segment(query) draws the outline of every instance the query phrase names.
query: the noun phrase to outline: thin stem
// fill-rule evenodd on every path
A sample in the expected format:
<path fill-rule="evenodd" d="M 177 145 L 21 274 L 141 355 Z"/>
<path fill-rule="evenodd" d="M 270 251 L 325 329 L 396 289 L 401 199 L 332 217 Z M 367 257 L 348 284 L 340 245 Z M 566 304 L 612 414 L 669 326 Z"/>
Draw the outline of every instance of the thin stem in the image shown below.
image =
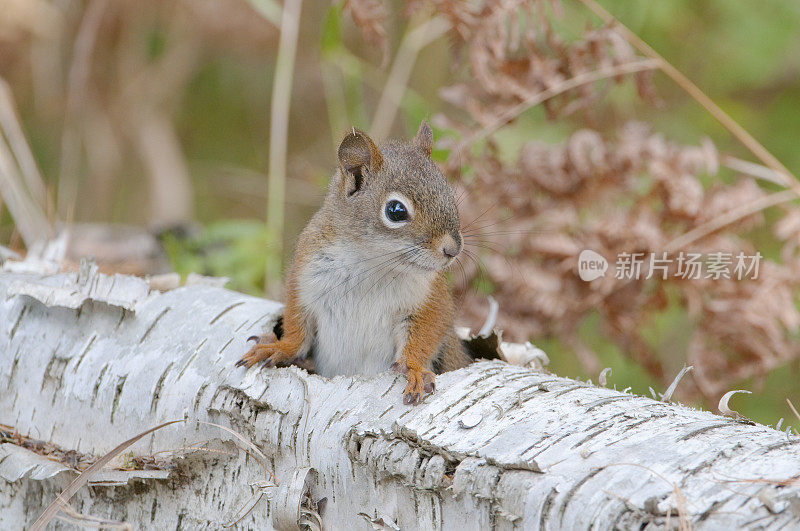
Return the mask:
<path fill-rule="evenodd" d="M 65 113 L 65 126 L 62 136 L 57 201 L 57 211 L 64 222 L 71 223 L 74 218 L 77 199 L 80 161 L 80 133 L 78 119 L 87 98 L 87 87 L 91 71 L 92 56 L 103 14 L 108 4 L 108 0 L 95 0 L 89 4 L 80 24 L 75 42 L 72 59 L 68 75 L 67 99 Z"/>
<path fill-rule="evenodd" d="M 799 421 L 800 419 L 800 414 L 791 401 L 787 398 L 786 397 L 786 401 L 789 406 L 791 410 L 797 418 Z"/>
<path fill-rule="evenodd" d="M 797 198 L 797 192 L 793 190 L 785 190 L 758 199 L 748 203 L 739 206 L 713 219 L 708 222 L 693 229 L 668 243 L 664 249 L 665 251 L 670 252 L 684 248 L 690 244 L 722 228 L 743 218 L 758 212 L 771 206 L 790 201 Z"/>
<path fill-rule="evenodd" d="M 348 121 L 346 109 L 346 96 L 340 72 L 333 65 L 323 60 L 320 66 L 323 89 L 331 134 L 331 144 L 335 151 L 337 143 L 341 140 L 341 132 L 347 129 Z"/>
<path fill-rule="evenodd" d="M 373 118 L 369 134 L 376 138 L 383 138 L 388 135 L 395 118 L 419 52 L 427 45 L 444 35 L 450 28 L 450 23 L 440 17 L 435 17 L 407 31 L 397 53 Z"/>
<path fill-rule="evenodd" d="M 28 249 L 35 243 L 45 241 L 53 236 L 53 228 L 47 218 L 46 212 L 47 202 L 43 183 L 31 155 L 14 110 L 11 89 L 5 81 L 0 77 L 0 196 L 6 203 L 16 226 Z M 2 202 L 0 202 L 0 214 L 2 211 Z"/>
<path fill-rule="evenodd" d="M 16 111 L 12 92 L 7 82 L 0 78 L 0 128 L 7 139 L 10 148 L 17 162 L 30 194 L 44 212 L 49 212 L 50 200 L 48 196 L 47 189 L 22 128 L 19 116 Z"/>
<path fill-rule="evenodd" d="M 268 238 L 274 246 L 268 254 L 265 275 L 265 294 L 273 297 L 278 293 L 283 251 L 282 241 L 285 217 L 285 198 L 289 110 L 302 4 L 302 0 L 287 0 L 282 11 L 280 31 L 281 29 L 271 102 L 271 112 L 267 207 L 267 226 Z"/>
<path fill-rule="evenodd" d="M 20 174 L 19 168 L 15 164 L 11 151 L 1 133 L 0 135 L 0 193 L 8 207 L 17 229 L 28 249 L 35 243 L 45 240 L 52 236 L 52 229 L 41 206 L 31 197 Z"/>
<path fill-rule="evenodd" d="M 281 22 L 281 5 L 275 0 L 248 0 L 248 3 L 262 16 L 277 27 Z"/>
<path fill-rule="evenodd" d="M 791 188 L 793 183 L 787 178 L 786 174 L 776 172 L 768 167 L 755 163 L 743 160 L 727 155 L 721 155 L 720 160 L 721 164 L 726 167 L 737 172 L 770 182 L 786 188 Z"/>

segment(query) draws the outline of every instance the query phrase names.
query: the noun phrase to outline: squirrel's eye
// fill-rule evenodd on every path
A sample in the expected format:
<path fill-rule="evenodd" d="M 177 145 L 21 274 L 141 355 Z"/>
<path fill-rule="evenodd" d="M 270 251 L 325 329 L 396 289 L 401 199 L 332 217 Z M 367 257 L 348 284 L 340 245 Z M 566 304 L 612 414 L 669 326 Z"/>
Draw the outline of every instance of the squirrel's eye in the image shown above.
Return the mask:
<path fill-rule="evenodd" d="M 397 200 L 391 200 L 386 203 L 385 210 L 386 218 L 390 221 L 396 223 L 407 221 L 409 217 L 408 211 L 405 205 L 401 202 Z"/>

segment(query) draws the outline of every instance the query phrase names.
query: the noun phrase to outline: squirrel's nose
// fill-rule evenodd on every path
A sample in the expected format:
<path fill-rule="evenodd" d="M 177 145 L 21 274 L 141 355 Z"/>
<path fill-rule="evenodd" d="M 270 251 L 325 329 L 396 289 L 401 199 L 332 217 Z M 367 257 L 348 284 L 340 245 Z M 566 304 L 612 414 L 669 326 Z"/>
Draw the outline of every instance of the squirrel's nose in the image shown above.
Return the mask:
<path fill-rule="evenodd" d="M 454 258 L 459 252 L 459 251 L 456 247 L 448 248 L 446 247 L 442 249 L 443 254 L 449 258 Z"/>
<path fill-rule="evenodd" d="M 457 241 L 452 235 L 446 234 L 442 239 L 440 246 L 441 252 L 448 258 L 454 258 L 460 253 L 461 249 L 460 237 Z"/>

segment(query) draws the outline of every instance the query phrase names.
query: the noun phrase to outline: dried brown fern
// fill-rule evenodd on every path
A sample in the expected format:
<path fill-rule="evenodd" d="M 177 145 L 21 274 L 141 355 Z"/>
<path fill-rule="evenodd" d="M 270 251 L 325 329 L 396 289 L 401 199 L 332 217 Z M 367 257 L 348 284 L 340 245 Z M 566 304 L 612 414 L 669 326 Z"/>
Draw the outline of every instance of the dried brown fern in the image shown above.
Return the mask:
<path fill-rule="evenodd" d="M 696 147 L 681 147 L 649 132 L 644 124 L 632 123 L 622 129 L 617 140 L 608 140 L 592 130 L 578 131 L 562 144 L 548 145 L 532 141 L 523 146 L 515 163 L 503 163 L 490 148 L 477 154 L 462 154 L 462 161 L 475 169 L 461 204 L 466 214 L 486 212 L 468 233 L 470 243 L 489 242 L 490 251 L 483 253 L 484 271 L 467 262 L 463 277 L 456 276 L 459 295 L 466 299 L 464 320 L 477 321 L 484 312 L 482 297 L 472 288 L 477 278 L 489 277 L 501 306 L 499 321 L 515 340 L 555 335 L 579 350 L 588 371 L 600 368 L 578 338 L 578 328 L 589 313 L 599 312 L 604 333 L 653 374 L 667 383 L 670 372 L 663 369 L 667 361 L 645 337 L 656 315 L 666 307 L 668 298 L 686 308 L 693 329 L 687 362 L 696 366 L 694 379 L 703 395 L 716 397 L 738 379 L 761 374 L 798 357 L 798 347 L 793 337 L 800 329 L 800 320 L 792 298 L 800 286 L 800 261 L 795 246 L 785 252 L 781 263 L 762 259 L 757 279 L 675 279 L 676 254 L 690 250 L 707 256 L 719 252 L 755 254 L 758 249 L 743 235 L 765 223 L 761 213 L 753 214 L 670 255 L 673 261 L 668 279 L 644 279 L 648 264 L 642 267 L 642 280 L 616 279 L 613 274 L 614 259 L 623 253 L 659 254 L 676 237 L 766 193 L 750 177 L 740 177 L 736 184 L 704 187 L 698 175 L 717 173 L 718 155 L 709 140 Z M 611 272 L 601 279 L 585 283 L 577 274 L 578 254 L 588 248 L 611 260 Z M 775 228 L 778 235 L 793 240 L 800 227 L 798 210 L 792 209 Z"/>

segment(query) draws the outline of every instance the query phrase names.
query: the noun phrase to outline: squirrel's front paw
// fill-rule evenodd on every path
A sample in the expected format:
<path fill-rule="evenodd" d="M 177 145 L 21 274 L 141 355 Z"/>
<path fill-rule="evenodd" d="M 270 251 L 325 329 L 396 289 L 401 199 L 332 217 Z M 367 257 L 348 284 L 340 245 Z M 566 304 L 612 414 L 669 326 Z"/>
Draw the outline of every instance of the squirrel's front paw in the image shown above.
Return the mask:
<path fill-rule="evenodd" d="M 271 367 L 280 363 L 287 362 L 295 358 L 297 349 L 283 341 L 274 341 L 270 342 L 268 337 L 254 337 L 258 342 L 237 362 L 236 366 L 244 366 L 248 368 L 260 362 L 264 362 L 264 366 Z"/>
<path fill-rule="evenodd" d="M 412 368 L 402 364 L 394 363 L 393 368 L 397 371 L 406 374 L 408 382 L 404 392 L 403 403 L 409 405 L 418 405 L 424 396 L 431 393 L 435 390 L 435 373 L 421 368 Z"/>

